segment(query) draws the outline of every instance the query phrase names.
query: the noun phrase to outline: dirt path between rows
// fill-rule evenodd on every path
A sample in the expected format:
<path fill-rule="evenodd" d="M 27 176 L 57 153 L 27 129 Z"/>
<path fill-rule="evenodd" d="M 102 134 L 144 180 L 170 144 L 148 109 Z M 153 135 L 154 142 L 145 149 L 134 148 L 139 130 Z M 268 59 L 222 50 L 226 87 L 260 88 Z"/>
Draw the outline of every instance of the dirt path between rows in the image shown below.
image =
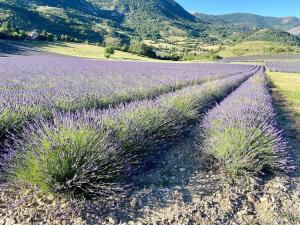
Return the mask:
<path fill-rule="evenodd" d="M 250 185 L 244 186 L 248 181 L 241 180 L 240 184 L 233 185 L 229 183 L 224 174 L 214 168 L 209 169 L 210 161 L 197 146 L 197 128 L 178 145 L 170 150 L 156 162 L 156 166 L 133 179 L 136 188 L 129 193 L 120 203 L 113 202 L 108 208 L 114 210 L 108 211 L 101 207 L 99 211 L 93 210 L 102 203 L 90 206 L 93 212 L 90 217 L 84 218 L 92 224 L 102 221 L 102 224 L 112 223 L 129 224 L 243 224 L 279 224 L 296 225 L 300 223 L 300 129 L 291 112 L 287 111 L 281 98 L 274 95 L 276 106 L 284 133 L 291 147 L 291 154 L 297 170 L 292 174 L 265 178 L 250 181 Z"/>
<path fill-rule="evenodd" d="M 95 204 L 91 204 L 88 210 L 83 213 L 90 216 L 85 218 L 89 224 L 117 224 L 115 223 L 126 224 L 227 224 L 300 224 L 300 193 L 298 176 L 288 177 L 289 176 L 274 177 L 268 180 L 252 180 L 250 185 L 246 187 L 243 183 L 247 181 L 242 180 L 240 184 L 233 185 L 228 182 L 225 175 L 211 168 L 208 172 L 209 159 L 201 153 L 200 149 L 195 148 L 195 143 L 197 143 L 197 129 L 190 136 L 182 141 L 182 143 L 171 149 L 157 163 L 155 167 L 146 172 L 134 178 L 135 188 L 129 194 L 119 201 L 115 201 L 103 208 L 98 206 L 106 204 L 100 202 Z"/>

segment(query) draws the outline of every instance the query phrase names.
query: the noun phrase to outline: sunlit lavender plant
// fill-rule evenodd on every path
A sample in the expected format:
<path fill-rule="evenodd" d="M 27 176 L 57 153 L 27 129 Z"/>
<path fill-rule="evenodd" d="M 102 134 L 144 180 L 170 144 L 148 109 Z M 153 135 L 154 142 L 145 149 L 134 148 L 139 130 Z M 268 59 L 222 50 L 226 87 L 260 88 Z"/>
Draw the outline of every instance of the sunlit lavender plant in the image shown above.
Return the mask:
<path fill-rule="evenodd" d="M 127 158 L 120 158 L 125 156 L 121 151 L 117 144 L 112 142 L 109 132 L 101 133 L 101 126 L 95 127 L 83 120 L 78 119 L 76 115 L 67 117 L 62 115 L 56 115 L 53 124 L 46 121 L 40 121 L 26 129 L 25 137 L 21 140 L 16 140 L 15 144 L 11 147 L 11 152 L 15 152 L 11 166 L 6 168 L 10 175 L 17 179 L 30 184 L 37 185 L 42 189 L 74 195 L 86 196 L 103 195 L 110 194 L 116 191 L 120 188 L 116 181 L 126 163 Z"/>
<path fill-rule="evenodd" d="M 205 117 L 203 122 L 200 126 L 200 140 L 202 140 L 200 147 L 213 156 L 223 165 L 226 172 L 233 178 L 245 175 L 256 175 L 261 172 L 266 171 L 276 172 L 287 170 L 288 167 L 287 145 L 277 125 L 275 112 L 272 103 L 272 98 L 268 92 L 265 76 L 260 74 L 253 77 L 244 84 L 218 105 L 215 106 Z"/>

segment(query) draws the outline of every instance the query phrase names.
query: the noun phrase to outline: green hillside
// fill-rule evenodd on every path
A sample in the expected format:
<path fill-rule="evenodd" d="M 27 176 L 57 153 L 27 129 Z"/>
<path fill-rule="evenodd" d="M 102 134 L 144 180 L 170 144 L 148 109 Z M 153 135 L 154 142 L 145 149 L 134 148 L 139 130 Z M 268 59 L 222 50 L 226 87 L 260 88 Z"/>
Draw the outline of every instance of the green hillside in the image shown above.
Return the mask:
<path fill-rule="evenodd" d="M 266 28 L 270 28 L 277 29 L 285 31 L 291 31 L 295 30 L 293 34 L 300 34 L 300 32 L 296 32 L 295 29 L 300 26 L 300 19 L 296 17 L 271 17 L 245 13 L 237 13 L 213 16 L 199 13 L 195 13 L 194 15 L 199 18 L 204 19 L 210 21 L 215 21 L 217 20 L 232 24 L 238 29 L 242 31 L 253 31 L 259 29 Z"/>
<path fill-rule="evenodd" d="M 49 40 L 81 42 L 86 41 L 106 45 L 118 46 L 120 50 L 127 50 L 132 43 L 143 42 L 154 47 L 159 56 L 176 58 L 188 55 L 198 59 L 200 55 L 213 55 L 218 48 L 224 46 L 233 46 L 238 43 L 250 41 L 274 42 L 290 46 L 300 45 L 300 38 L 296 35 L 300 26 L 300 19 L 293 17 L 279 18 L 237 13 L 233 14 L 215 16 L 197 13 L 193 15 L 188 12 L 174 0 L 80 0 L 76 1 L 70 0 L 0 0 L 0 38 L 17 39 L 22 40 L 38 32 L 40 40 Z"/>
<path fill-rule="evenodd" d="M 251 41 L 263 41 L 276 42 L 288 45 L 300 45 L 300 37 L 293 35 L 287 32 L 282 31 L 273 29 L 262 29 L 255 32 L 254 32 L 246 38 L 246 40 Z"/>
<path fill-rule="evenodd" d="M 219 52 L 219 54 L 223 57 L 232 57 L 248 55 L 273 54 L 286 53 L 288 54 L 293 53 L 300 53 L 300 47 L 298 46 L 292 46 L 285 44 L 276 42 L 264 41 L 245 41 L 234 45 L 225 47 L 224 49 Z"/>
<path fill-rule="evenodd" d="M 0 19 L 3 21 L 8 21 L 15 27 L 28 31 L 37 30 L 40 32 L 46 30 L 56 35 L 68 35 L 83 40 L 88 39 L 92 41 L 97 41 L 101 42 L 105 40 L 106 37 L 110 37 L 126 41 L 126 35 L 123 35 L 117 31 L 122 29 L 122 24 L 125 16 L 114 10 L 109 10 L 98 7 L 86 1 L 74 1 L 68 0 L 64 1 L 58 0 L 30 0 L 26 1 L 20 0 L 2 0 L 0 3 L 0 8 L 4 9 L 4 13 L 2 14 Z"/>
<path fill-rule="evenodd" d="M 199 38 L 208 42 L 210 38 L 208 33 L 204 32 L 206 29 L 206 25 L 185 10 L 173 0 L 151 0 L 147 1 L 135 0 L 117 0 L 113 1 L 103 0 L 83 0 L 79 1 L 63 0 L 0 0 L 0 8 L 4 10 L 0 15 L 0 22 L 8 21 L 14 27 L 27 31 L 37 30 L 40 32 L 44 30 L 58 36 L 63 35 L 68 35 L 83 40 L 87 39 L 94 42 L 101 42 L 118 45 L 127 43 L 132 39 L 149 39 L 154 40 L 159 39 L 163 39 L 170 36 L 189 37 Z"/>

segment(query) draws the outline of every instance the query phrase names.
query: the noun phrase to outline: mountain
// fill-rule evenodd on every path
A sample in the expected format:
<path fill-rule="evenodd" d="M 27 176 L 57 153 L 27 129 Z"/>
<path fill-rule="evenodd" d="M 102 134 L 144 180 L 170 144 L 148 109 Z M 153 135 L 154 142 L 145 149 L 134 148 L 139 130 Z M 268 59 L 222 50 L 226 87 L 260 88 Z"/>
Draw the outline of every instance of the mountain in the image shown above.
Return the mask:
<path fill-rule="evenodd" d="M 198 13 L 196 13 L 193 15 L 203 20 L 214 21 L 221 21 L 232 24 L 237 28 L 242 31 L 252 31 L 264 28 L 277 29 L 289 32 L 296 35 L 300 35 L 300 19 L 296 17 L 271 17 L 245 13 L 237 13 L 221 15 L 209 15 Z"/>
<path fill-rule="evenodd" d="M 300 44 L 299 40 L 293 34 L 300 34 L 300 19 L 293 17 L 278 18 L 274 17 L 266 17 L 250 14 L 244 14 L 238 13 L 218 16 L 202 14 L 190 14 L 174 0 L 0 0 L 0 37 L 7 35 L 3 31 L 7 31 L 8 23 L 12 28 L 9 32 L 20 34 L 19 30 L 29 32 L 35 31 L 46 34 L 50 33 L 64 40 L 75 39 L 82 41 L 86 40 L 111 45 L 120 46 L 129 45 L 131 41 L 140 40 L 147 41 L 157 48 L 171 53 L 175 51 L 183 53 L 193 51 L 203 51 L 203 47 L 214 45 L 229 45 L 246 40 L 273 41 L 286 42 L 292 45 Z M 267 28 L 268 31 L 260 31 Z"/>
<path fill-rule="evenodd" d="M 300 37 L 294 35 L 284 31 L 273 29 L 260 29 L 260 30 L 253 32 L 246 37 L 245 38 L 246 41 L 262 41 L 275 42 L 283 44 L 287 44 L 293 46 L 300 45 Z"/>
<path fill-rule="evenodd" d="M 162 39 L 172 36 L 202 38 L 208 40 L 210 34 L 205 33 L 206 25 L 197 18 L 189 13 L 173 0 L 76 0 L 0 0 L 0 7 L 2 11 L 0 14 L 0 22 L 8 21 L 15 27 L 28 31 L 37 30 L 39 31 L 46 30 L 56 35 L 61 35 L 63 34 L 78 38 L 82 40 L 88 39 L 95 42 L 112 42 L 115 44 L 121 44 L 128 41 L 133 38 L 144 39 Z"/>
<path fill-rule="evenodd" d="M 290 33 L 294 35 L 296 35 L 300 36 L 300 25 L 298 26 L 293 28 L 288 31 Z"/>
<path fill-rule="evenodd" d="M 117 23 L 122 23 L 124 16 L 116 11 L 112 10 L 107 10 L 103 8 L 96 7 L 91 3 L 86 1 L 58 0 L 2 0 L 0 3 L 0 8 L 4 10 L 0 17 L 0 21 L 8 21 L 12 25 L 23 30 L 28 31 L 36 30 L 40 31 L 45 30 L 54 34 L 59 35 L 64 34 L 85 40 L 87 36 L 94 41 L 98 40 L 102 42 L 106 29 L 115 27 Z M 98 27 L 99 23 L 103 26 Z M 114 21 L 114 24 L 109 22 Z"/>
<path fill-rule="evenodd" d="M 180 36 L 194 34 L 197 36 L 200 32 L 201 24 L 196 23 L 200 20 L 195 17 L 183 9 L 179 4 L 172 0 L 150 0 L 146 1 L 140 0 L 120 0 L 116 1 L 111 1 L 110 7 L 119 12 L 125 17 L 124 25 L 136 33 L 143 38 L 158 39 L 162 37 L 166 37 L 170 35 Z M 192 30 L 195 32 L 190 32 Z"/>

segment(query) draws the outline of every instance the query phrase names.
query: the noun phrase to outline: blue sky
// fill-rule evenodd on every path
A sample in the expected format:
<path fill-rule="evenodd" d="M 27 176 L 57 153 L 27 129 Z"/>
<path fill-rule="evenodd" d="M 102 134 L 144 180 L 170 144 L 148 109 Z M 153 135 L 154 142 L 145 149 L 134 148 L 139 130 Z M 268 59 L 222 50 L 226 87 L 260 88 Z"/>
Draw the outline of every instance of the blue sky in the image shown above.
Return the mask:
<path fill-rule="evenodd" d="M 295 16 L 300 17 L 300 0 L 175 0 L 179 3 L 187 10 L 191 12 L 196 12 L 194 11 L 210 14 L 223 14 L 237 12 L 244 12 L 257 14 L 261 15 L 272 16 Z"/>

